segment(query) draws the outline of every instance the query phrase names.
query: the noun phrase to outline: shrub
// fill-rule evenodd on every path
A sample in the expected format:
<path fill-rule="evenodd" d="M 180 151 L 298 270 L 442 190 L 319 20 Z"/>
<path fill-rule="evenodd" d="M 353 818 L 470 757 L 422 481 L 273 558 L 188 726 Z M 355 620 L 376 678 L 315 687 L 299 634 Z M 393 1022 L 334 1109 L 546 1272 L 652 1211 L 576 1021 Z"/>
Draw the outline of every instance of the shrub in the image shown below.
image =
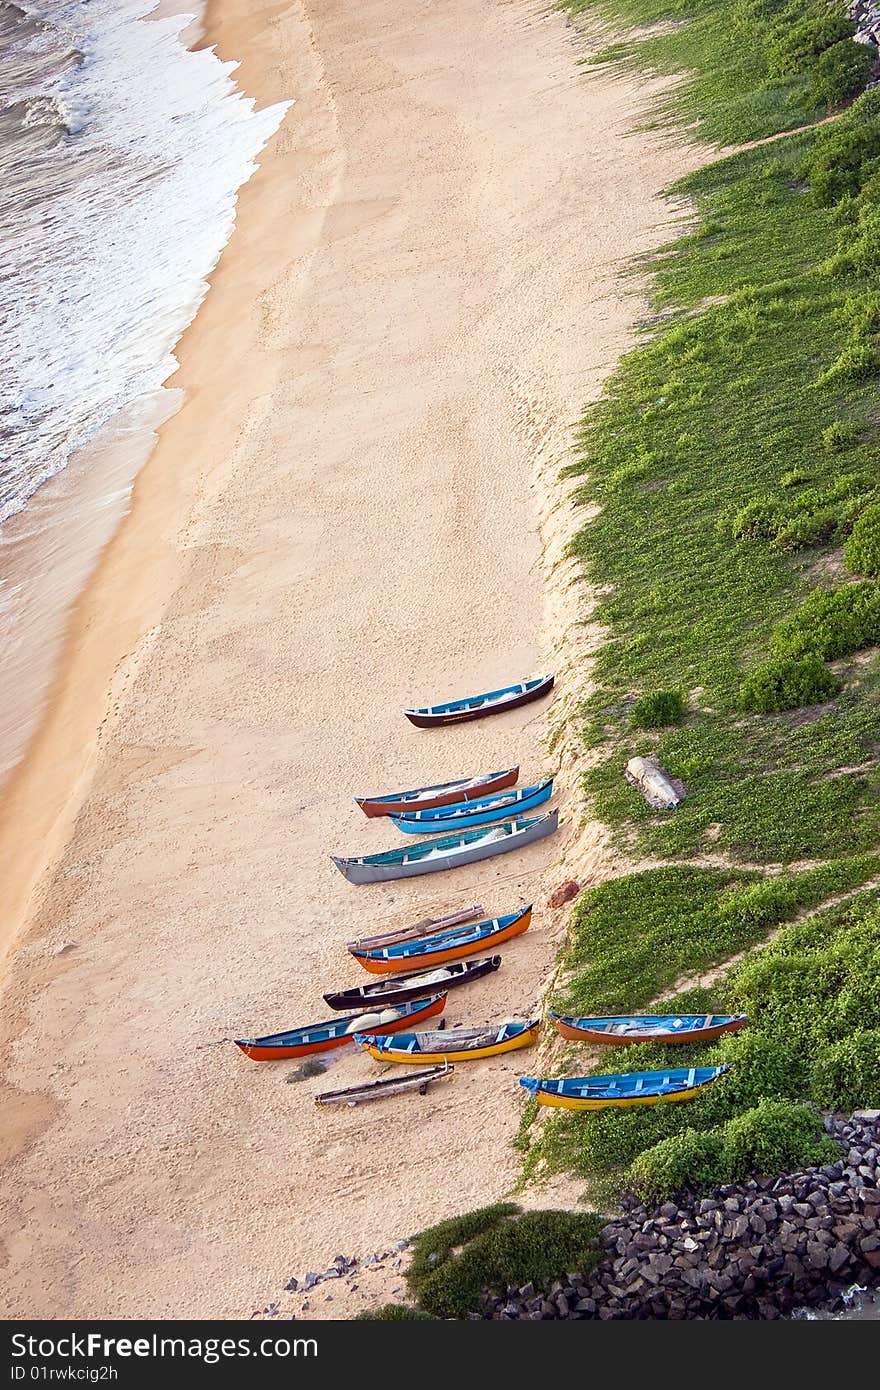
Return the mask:
<path fill-rule="evenodd" d="M 696 1190 L 722 1181 L 721 1157 L 722 1141 L 720 1132 L 714 1130 L 702 1131 L 689 1128 L 664 1139 L 639 1155 L 631 1166 L 628 1177 L 636 1193 L 645 1201 L 656 1201 L 679 1195 L 688 1190 Z"/>
<path fill-rule="evenodd" d="M 829 452 L 841 452 L 852 447 L 858 443 L 858 433 L 852 423 L 836 420 L 823 431 L 821 438 L 823 447 Z"/>
<path fill-rule="evenodd" d="M 407 1279 L 411 1289 L 417 1296 L 425 1280 L 429 1278 L 438 1266 L 449 1258 L 454 1249 L 472 1239 L 493 1229 L 519 1212 L 519 1208 L 513 1203 L 497 1203 L 437 1224 L 416 1237 L 412 1245 L 412 1256 L 407 1272 Z"/>
<path fill-rule="evenodd" d="M 782 522 L 777 503 L 769 498 L 758 498 L 752 500 L 736 513 L 732 525 L 732 532 L 734 539 L 769 539 L 776 535 Z"/>
<path fill-rule="evenodd" d="M 849 1111 L 861 1106 L 880 1106 L 880 1029 L 859 1031 L 820 1052 L 814 1064 L 812 1072 L 812 1091 L 818 1102 L 830 1108 Z"/>
<path fill-rule="evenodd" d="M 872 48 L 846 38 L 826 49 L 817 59 L 811 73 L 809 87 L 809 96 L 816 106 L 834 107 L 865 86 L 872 74 L 875 54 Z"/>
<path fill-rule="evenodd" d="M 844 552 L 847 563 L 853 572 L 870 576 L 880 576 L 880 503 L 873 503 L 866 508 L 854 523 L 852 532 L 845 545 Z"/>
<path fill-rule="evenodd" d="M 841 14 L 829 13 L 815 18 L 811 18 L 783 29 L 780 37 L 770 45 L 768 66 L 771 74 L 778 76 L 789 76 L 812 69 L 818 56 L 844 40 L 851 39 L 856 26 Z"/>
<path fill-rule="evenodd" d="M 774 631 L 771 644 L 776 657 L 786 659 L 812 654 L 827 661 L 843 657 L 880 642 L 880 587 L 872 581 L 833 589 L 817 589 L 790 618 L 780 623 Z M 880 544 L 880 524 L 876 535 Z"/>
<path fill-rule="evenodd" d="M 401 1304 L 389 1303 L 370 1311 L 361 1312 L 355 1316 L 355 1320 L 432 1320 L 431 1315 L 409 1306 Z"/>
<path fill-rule="evenodd" d="M 784 1100 L 761 1099 L 755 1107 L 731 1119 L 724 1128 L 721 1164 L 727 1181 L 741 1180 L 753 1172 L 770 1175 L 795 1167 L 835 1160 L 840 1155 L 837 1147 L 824 1133 L 820 1116 L 812 1106 Z"/>
<path fill-rule="evenodd" d="M 598 1261 L 601 1254 L 596 1240 L 604 1224 L 603 1218 L 594 1214 L 547 1210 L 513 1216 L 470 1240 L 458 1254 L 449 1252 L 426 1277 L 420 1277 L 414 1287 L 411 1266 L 407 1277 L 423 1308 L 438 1318 L 459 1318 L 479 1309 L 486 1291 L 504 1293 L 508 1285 L 550 1278 L 572 1271 L 587 1273 Z"/>
<path fill-rule="evenodd" d="M 676 689 L 657 689 L 647 693 L 635 702 L 631 712 L 631 721 L 634 727 L 645 729 L 655 729 L 680 723 L 684 717 L 685 707 L 684 697 L 681 691 Z"/>
<path fill-rule="evenodd" d="M 835 509 L 827 507 L 815 512 L 806 512 L 798 515 L 781 525 L 773 541 L 773 549 L 781 551 L 792 551 L 816 545 L 833 538 L 838 531 L 841 519 Z"/>
<path fill-rule="evenodd" d="M 847 343 L 837 357 L 817 379 L 815 384 L 820 387 L 838 382 L 847 382 L 864 380 L 876 374 L 880 367 L 880 359 L 875 345 L 871 342 L 854 339 Z M 870 254 L 880 256 L 880 220 L 878 220 L 876 248 L 872 246 Z M 854 246 L 853 256 L 856 250 Z"/>
<path fill-rule="evenodd" d="M 874 332 L 880 331 L 880 291 L 867 291 L 848 296 L 843 305 L 841 315 L 857 337 L 865 337 Z"/>
<path fill-rule="evenodd" d="M 831 206 L 846 197 L 858 197 L 864 184 L 880 165 L 880 126 L 859 118 L 860 99 L 847 116 L 818 133 L 806 170 L 806 175 L 813 198 L 822 206 Z"/>
<path fill-rule="evenodd" d="M 838 680 L 817 656 L 810 654 L 799 658 L 789 658 L 768 662 L 751 672 L 740 688 L 739 701 L 740 708 L 746 711 L 760 713 L 772 713 L 821 702 L 832 697 L 840 689 Z"/>

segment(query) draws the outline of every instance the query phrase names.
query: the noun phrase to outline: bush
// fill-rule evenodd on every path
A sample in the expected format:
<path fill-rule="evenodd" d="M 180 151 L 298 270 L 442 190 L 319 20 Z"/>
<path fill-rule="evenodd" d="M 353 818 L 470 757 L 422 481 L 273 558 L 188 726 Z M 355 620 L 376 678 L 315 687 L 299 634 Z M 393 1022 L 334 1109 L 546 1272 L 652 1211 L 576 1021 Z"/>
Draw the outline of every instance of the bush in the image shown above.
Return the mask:
<path fill-rule="evenodd" d="M 758 498 L 752 500 L 736 513 L 732 526 L 733 539 L 770 539 L 776 535 L 782 523 L 777 503 L 769 498 Z"/>
<path fill-rule="evenodd" d="M 853 572 L 869 576 L 880 576 L 880 503 L 874 503 L 865 508 L 854 524 L 852 532 L 845 545 L 844 552 L 847 563 Z"/>
<path fill-rule="evenodd" d="M 820 1115 L 812 1106 L 784 1100 L 761 1099 L 755 1107 L 731 1119 L 724 1128 L 721 1162 L 726 1181 L 740 1181 L 753 1172 L 764 1175 L 773 1175 L 787 1169 L 834 1160 L 840 1155 L 837 1147 L 824 1133 Z"/>
<path fill-rule="evenodd" d="M 355 1320 L 432 1320 L 431 1315 L 409 1306 L 400 1304 L 388 1303 L 370 1311 L 361 1312 L 355 1316 Z"/>
<path fill-rule="evenodd" d="M 520 1209 L 513 1203 L 497 1203 L 440 1223 L 418 1235 L 413 1242 L 411 1259 L 407 1272 L 407 1279 L 412 1291 L 418 1296 L 424 1281 L 430 1277 L 439 1265 L 448 1260 L 453 1250 L 478 1236 L 498 1227 L 501 1223 L 518 1213 Z"/>
<path fill-rule="evenodd" d="M 842 14 L 828 14 L 805 20 L 790 27 L 783 27 L 781 35 L 769 48 L 769 71 L 776 76 L 789 76 L 812 69 L 817 57 L 842 41 L 850 39 L 855 31 L 855 25 Z"/>
<path fill-rule="evenodd" d="M 833 538 L 839 530 L 841 520 L 836 510 L 829 507 L 815 512 L 807 512 L 798 515 L 780 526 L 773 542 L 773 549 L 781 551 L 792 551 L 820 544 Z"/>
<path fill-rule="evenodd" d="M 424 1309 L 439 1318 L 461 1318 L 473 1311 L 479 1311 L 485 1292 L 505 1293 L 507 1286 L 556 1277 L 570 1271 L 586 1273 L 598 1262 L 601 1253 L 596 1242 L 605 1220 L 594 1214 L 547 1210 L 531 1212 L 511 1217 L 471 1239 L 457 1255 L 449 1251 L 430 1273 L 413 1281 L 411 1265 L 406 1277 Z M 435 1245 L 430 1232 L 419 1238 Z"/>
<path fill-rule="evenodd" d="M 829 1108 L 848 1111 L 864 1106 L 880 1106 L 880 1028 L 857 1032 L 822 1051 L 815 1061 L 812 1072 L 812 1091 L 819 1103 Z"/>
<path fill-rule="evenodd" d="M 811 101 L 818 106 L 834 107 L 856 92 L 864 88 L 873 71 L 875 51 L 867 45 L 856 43 L 850 39 L 844 39 L 830 47 L 818 57 L 810 77 L 809 94 Z"/>
<path fill-rule="evenodd" d="M 722 1139 L 718 1130 L 700 1131 L 688 1128 L 661 1141 L 637 1156 L 630 1168 L 628 1176 L 635 1192 L 644 1200 L 654 1202 L 679 1195 L 688 1190 L 696 1190 L 723 1181 L 721 1163 Z"/>
<path fill-rule="evenodd" d="M 805 601 L 792 617 L 780 623 L 774 631 L 771 643 L 775 656 L 782 659 L 801 657 L 810 653 L 825 660 L 838 659 L 880 642 L 880 587 L 875 583 L 868 582 L 859 584 L 849 584 L 833 589 L 818 589 Z M 880 524 L 877 525 L 878 561 L 880 561 Z"/>
<path fill-rule="evenodd" d="M 880 165 L 880 124 L 859 118 L 859 108 L 864 98 L 860 98 L 847 116 L 818 133 L 805 172 L 813 198 L 822 206 L 832 206 L 846 197 L 857 197 L 865 183 Z"/>
<path fill-rule="evenodd" d="M 846 344 L 837 357 L 817 379 L 816 385 L 820 387 L 840 382 L 850 382 L 868 379 L 880 371 L 880 358 L 873 342 L 854 339 Z M 872 244 L 869 255 L 880 255 L 880 220 L 878 220 L 878 231 L 876 249 Z M 853 247 L 853 254 L 855 257 L 857 247 Z"/>
<path fill-rule="evenodd" d="M 857 337 L 865 337 L 880 330 L 880 291 L 867 291 L 848 296 L 842 307 L 841 316 Z"/>
<path fill-rule="evenodd" d="M 840 688 L 839 681 L 817 656 L 811 654 L 798 658 L 790 658 L 769 662 L 751 672 L 740 688 L 739 703 L 741 710 L 758 713 L 771 713 L 822 702 L 832 697 Z"/>
<path fill-rule="evenodd" d="M 634 727 L 645 729 L 655 729 L 680 723 L 684 717 L 685 701 L 681 691 L 674 689 L 657 689 L 647 693 L 635 702 L 631 712 L 631 721 Z"/>
<path fill-rule="evenodd" d="M 836 420 L 823 431 L 821 438 L 824 449 L 829 452 L 841 452 L 852 447 L 858 443 L 858 433 L 852 423 Z"/>

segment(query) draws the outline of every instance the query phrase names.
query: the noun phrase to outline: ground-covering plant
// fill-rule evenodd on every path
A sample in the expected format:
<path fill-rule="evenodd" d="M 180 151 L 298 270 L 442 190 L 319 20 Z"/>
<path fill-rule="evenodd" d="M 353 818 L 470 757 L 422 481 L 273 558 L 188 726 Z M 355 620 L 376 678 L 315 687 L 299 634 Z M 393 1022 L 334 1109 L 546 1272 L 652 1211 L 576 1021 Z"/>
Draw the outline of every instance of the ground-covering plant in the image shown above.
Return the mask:
<path fill-rule="evenodd" d="M 413 1243 L 413 1257 L 406 1274 L 410 1293 L 421 1308 L 435 1317 L 461 1317 L 480 1308 L 484 1292 L 504 1293 L 509 1285 L 521 1285 L 529 1281 L 555 1277 L 572 1270 L 587 1272 L 597 1263 L 601 1253 L 596 1240 L 604 1220 L 595 1214 L 560 1211 L 520 1212 L 516 1206 L 501 1203 L 442 1223 L 420 1234 Z"/>
<path fill-rule="evenodd" d="M 573 1170 L 584 1178 L 594 1199 L 614 1201 L 627 1187 L 652 1200 L 741 1178 L 755 1171 L 768 1174 L 837 1157 L 823 1130 L 819 1108 L 848 1111 L 860 1105 L 880 1105 L 880 908 L 874 890 L 784 927 L 765 949 L 749 954 L 709 987 L 677 993 L 658 1006 L 660 1012 L 746 1012 L 751 1022 L 742 1032 L 722 1037 L 710 1047 L 639 1046 L 636 1064 L 632 1048 L 607 1048 L 584 1071 L 597 1072 L 682 1065 L 732 1064 L 730 1073 L 693 1102 L 585 1115 L 554 1112 L 532 1139 L 533 1159 Z M 585 1007 L 593 1004 L 584 975 L 575 975 L 571 988 Z M 571 1004 L 571 992 L 561 1002 Z"/>

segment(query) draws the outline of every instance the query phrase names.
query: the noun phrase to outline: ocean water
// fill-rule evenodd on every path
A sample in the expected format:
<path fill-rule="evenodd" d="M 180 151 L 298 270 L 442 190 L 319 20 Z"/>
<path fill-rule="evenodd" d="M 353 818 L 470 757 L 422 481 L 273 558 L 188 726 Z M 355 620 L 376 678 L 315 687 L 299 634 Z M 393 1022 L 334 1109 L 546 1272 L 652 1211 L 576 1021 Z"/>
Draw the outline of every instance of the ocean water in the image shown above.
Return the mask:
<path fill-rule="evenodd" d="M 206 281 L 233 229 L 237 191 L 254 171 L 256 157 L 281 122 L 288 102 L 260 110 L 235 86 L 234 64 L 185 46 L 197 32 L 195 13 L 155 16 L 156 0 L 0 0 L 0 653 L 0 777 L 15 763 L 39 715 L 40 694 L 28 688 L 24 700 L 3 698 L 19 677 L 43 661 L 72 586 L 94 563 L 89 540 L 106 541 L 108 520 L 94 530 L 87 517 L 123 510 L 133 471 L 148 451 L 152 431 L 179 403 L 179 395 L 162 387 L 176 366 L 172 350 L 207 292 Z M 88 476 L 88 459 L 102 460 L 107 472 L 106 497 Z M 77 486 L 56 481 L 73 464 L 84 487 L 83 515 L 77 509 Z M 58 582 L 55 597 L 45 568 L 57 563 Z M 107 468 L 108 450 L 121 455 Z"/>

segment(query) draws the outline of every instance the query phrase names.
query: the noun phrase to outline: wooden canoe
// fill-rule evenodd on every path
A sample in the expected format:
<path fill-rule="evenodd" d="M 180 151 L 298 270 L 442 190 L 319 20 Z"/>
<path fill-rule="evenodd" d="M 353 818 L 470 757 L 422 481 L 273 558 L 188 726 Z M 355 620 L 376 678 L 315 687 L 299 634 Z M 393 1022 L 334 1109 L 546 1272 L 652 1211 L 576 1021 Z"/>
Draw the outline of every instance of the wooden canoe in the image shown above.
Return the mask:
<path fill-rule="evenodd" d="M 404 941 L 411 940 L 468 922 L 482 916 L 485 908 L 480 904 L 476 904 L 439 918 L 428 918 L 410 926 L 394 930 L 369 937 L 365 937 L 346 943 L 347 949 L 351 951 L 377 949 Z"/>
<path fill-rule="evenodd" d="M 561 1036 L 567 1039 L 593 1044 L 618 1045 L 655 1042 L 666 1044 L 678 1044 L 708 1042 L 725 1033 L 739 1031 L 748 1021 L 747 1015 L 653 1016 L 645 1015 L 586 1017 L 571 1017 L 550 1012 L 548 1016 Z"/>
<path fill-rule="evenodd" d="M 542 1105 L 580 1111 L 595 1111 L 691 1100 L 731 1069 L 729 1063 L 718 1066 L 591 1076 L 556 1080 L 525 1077 L 519 1078 L 519 1084 Z"/>
<path fill-rule="evenodd" d="M 359 885 L 388 881 L 442 871 L 482 861 L 523 847 L 553 834 L 558 827 L 558 810 L 547 815 L 531 818 L 522 818 L 436 838 L 376 854 L 347 858 L 331 856 L 335 865 L 349 882 Z"/>
<path fill-rule="evenodd" d="M 549 780 L 540 784 L 518 789 L 510 789 L 499 794 L 432 810 L 423 810 L 392 817 L 392 822 L 399 831 L 409 834 L 446 833 L 459 827 L 468 829 L 519 816 L 525 812 L 531 811 L 551 798 L 553 791 L 553 781 Z"/>
<path fill-rule="evenodd" d="M 357 1014 L 262 1037 L 234 1040 L 237 1046 L 251 1059 L 257 1061 L 287 1060 L 340 1047 L 353 1040 L 355 1032 L 370 1029 L 380 1035 L 406 1028 L 413 1024 L 442 1013 L 447 997 L 444 992 L 428 998 L 402 1004 L 388 1012 L 388 1017 L 373 1012 Z"/>
<path fill-rule="evenodd" d="M 337 1104 L 351 1106 L 413 1090 L 422 1095 L 426 1094 L 431 1084 L 452 1077 L 455 1068 L 447 1063 L 426 1068 L 407 1076 L 397 1075 L 357 1086 L 319 1094 L 315 1098 L 315 1104 L 323 1106 Z"/>
<path fill-rule="evenodd" d="M 516 783 L 519 775 L 519 766 L 467 779 L 461 779 L 443 784 L 369 797 L 354 797 L 355 801 L 369 818 L 440 807 L 495 793 Z"/>
<path fill-rule="evenodd" d="M 495 971 L 500 967 L 502 959 L 499 954 L 483 959 L 452 962 L 434 969 L 423 970 L 396 977 L 379 979 L 362 986 L 325 994 L 324 999 L 330 1008 L 341 1010 L 357 1010 L 409 1001 L 439 991 L 470 983 Z"/>
<path fill-rule="evenodd" d="M 549 693 L 554 683 L 553 673 L 523 681 L 507 687 L 460 699 L 447 701 L 430 706 L 403 710 L 404 715 L 418 728 L 428 728 L 473 720 L 519 707 Z"/>
<path fill-rule="evenodd" d="M 532 905 L 511 914 L 442 932 L 419 940 L 366 951 L 352 950 L 351 954 L 369 972 L 375 974 L 390 974 L 410 967 L 431 968 L 491 949 L 526 931 L 531 923 Z"/>
<path fill-rule="evenodd" d="M 532 1045 L 537 1039 L 540 1027 L 540 1019 L 526 1022 L 509 1021 L 497 1026 L 445 1031 L 436 1030 L 401 1034 L 397 1040 L 370 1034 L 355 1034 L 355 1041 L 377 1061 L 410 1064 L 473 1061 L 495 1056 Z"/>

